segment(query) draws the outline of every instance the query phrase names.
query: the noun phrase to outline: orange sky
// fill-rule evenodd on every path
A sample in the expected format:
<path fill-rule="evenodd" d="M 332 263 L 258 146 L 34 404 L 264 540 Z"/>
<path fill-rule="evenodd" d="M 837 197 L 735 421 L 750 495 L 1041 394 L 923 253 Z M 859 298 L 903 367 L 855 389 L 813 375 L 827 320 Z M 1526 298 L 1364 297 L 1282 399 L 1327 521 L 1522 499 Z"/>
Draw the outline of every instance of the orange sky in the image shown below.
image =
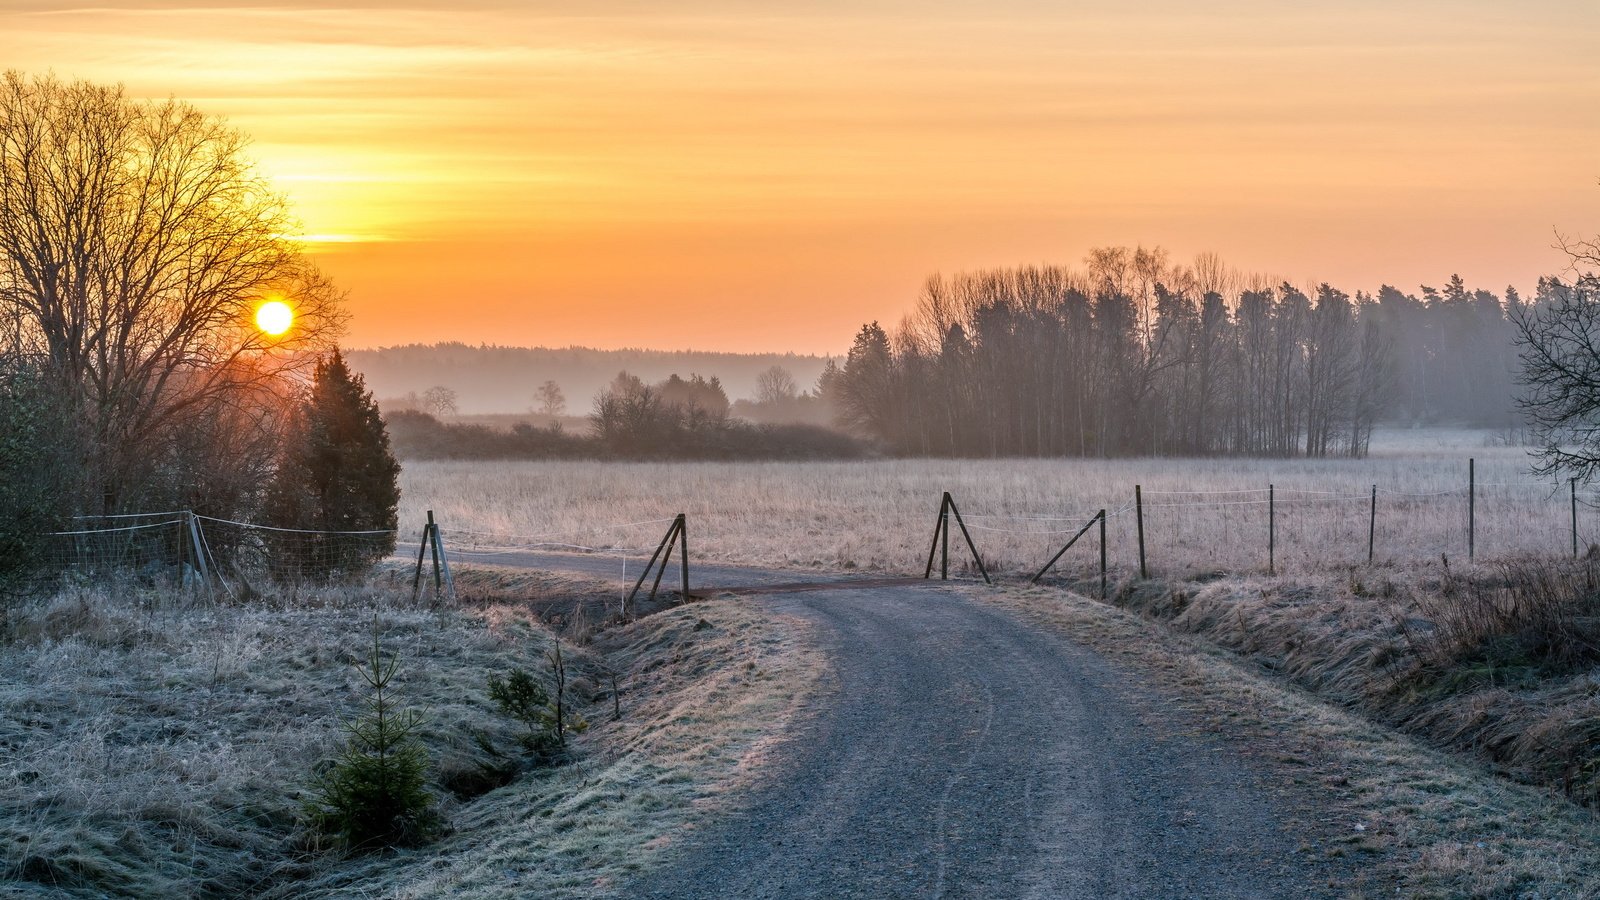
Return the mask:
<path fill-rule="evenodd" d="M 336 12 L 296 0 L 110 3 L 93 8 L 42 0 L 0 0 L 0 61 L 18 69 L 125 83 L 134 95 L 183 97 L 251 132 L 260 164 L 292 198 L 324 266 L 351 293 L 351 347 L 418 341 L 840 352 L 864 320 L 898 321 L 929 272 L 1032 262 L 1077 263 L 1090 245 L 1160 243 L 1182 259 L 1210 249 L 1238 267 L 1355 289 L 1440 283 L 1457 271 L 1474 287 L 1529 289 L 1537 275 L 1564 267 L 1551 231 L 1600 232 L 1600 4 L 1589 0 L 1322 3 L 1056 2 L 613 2 L 349 0 Z"/>

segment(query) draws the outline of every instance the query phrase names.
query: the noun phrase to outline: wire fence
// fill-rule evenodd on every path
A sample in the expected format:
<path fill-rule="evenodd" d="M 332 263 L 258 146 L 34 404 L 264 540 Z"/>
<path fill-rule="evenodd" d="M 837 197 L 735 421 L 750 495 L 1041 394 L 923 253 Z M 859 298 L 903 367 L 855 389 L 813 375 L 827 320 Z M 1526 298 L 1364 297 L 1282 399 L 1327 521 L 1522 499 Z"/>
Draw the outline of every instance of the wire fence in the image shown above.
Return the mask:
<path fill-rule="evenodd" d="M 121 578 L 215 588 L 231 594 L 252 591 L 265 584 L 329 583 L 362 574 L 394 551 L 398 535 L 395 530 L 366 530 L 352 531 L 289 529 L 177 511 L 74 518 L 70 529 L 44 534 L 40 578 L 95 580 Z"/>
<path fill-rule="evenodd" d="M 986 566 L 1009 577 L 1035 574 L 1104 507 L 1108 564 L 1113 571 L 1161 576 L 1253 572 L 1310 573 L 1363 565 L 1481 562 L 1512 557 L 1578 555 L 1600 539 L 1600 487 L 1511 478 L 1477 481 L 1468 467 L 1380 484 L 1353 484 L 1357 471 L 1284 485 L 1218 484 L 1215 488 L 1189 489 L 1169 481 L 1156 489 L 1081 482 L 1058 492 L 1062 508 L 1049 509 L 1024 491 L 986 493 L 969 483 L 964 517 Z M 402 553 L 422 559 L 434 551 L 426 531 L 419 547 L 415 533 L 287 529 L 178 511 L 83 518 L 47 537 L 48 573 L 93 578 L 117 575 L 185 584 L 211 584 L 231 593 L 273 583 L 327 582 L 362 572 L 403 545 Z M 869 502 L 856 493 L 801 517 L 712 491 L 702 496 L 693 543 L 697 557 L 780 566 L 855 568 L 855 559 L 882 571 L 909 571 L 927 555 L 926 509 L 914 496 L 879 493 Z M 553 514 L 531 520 L 551 526 L 486 530 L 446 528 L 437 533 L 437 557 L 461 563 L 522 568 L 537 567 L 540 553 L 570 553 L 607 559 L 586 569 L 626 586 L 636 580 L 673 517 L 619 516 L 620 522 L 594 523 L 594 506 L 584 506 L 584 522 Z M 1098 568 L 1097 531 L 1082 540 L 1050 570 L 1063 576 Z"/>
<path fill-rule="evenodd" d="M 1445 469 L 1393 485 L 1352 484 L 1359 476 L 1354 468 L 1311 482 L 1188 488 L 1170 481 L 1153 490 L 1132 483 L 1118 489 L 1083 483 L 1055 490 L 1069 511 L 1047 511 L 1002 478 L 999 491 L 985 498 L 982 479 L 972 479 L 962 500 L 973 505 L 964 516 L 989 571 L 1016 577 L 1048 567 L 1056 577 L 1092 576 L 1099 563 L 1094 539 L 1082 539 L 1057 563 L 1061 547 L 1105 509 L 1107 566 L 1126 574 L 1177 576 L 1234 573 L 1315 573 L 1369 565 L 1457 565 L 1522 557 L 1548 558 L 1589 553 L 1600 536 L 1600 489 L 1573 481 L 1541 481 L 1513 478 L 1478 481 L 1476 461 L 1468 459 L 1459 471 L 1459 487 L 1438 484 L 1455 473 Z"/>
<path fill-rule="evenodd" d="M 266 584 L 330 583 L 367 572 L 376 562 L 397 555 L 416 558 L 415 585 L 419 591 L 430 574 L 438 597 L 454 597 L 450 563 L 533 568 L 535 554 L 570 553 L 613 558 L 623 585 L 638 577 L 674 516 L 530 534 L 510 534 L 465 530 L 445 530 L 430 519 L 420 538 L 392 530 L 319 530 L 283 528 L 180 511 L 77 517 L 69 529 L 44 535 L 45 549 L 41 580 L 75 579 L 85 581 L 131 578 L 145 582 L 217 590 L 235 597 L 259 592 Z"/>
<path fill-rule="evenodd" d="M 626 604 L 627 588 L 639 575 L 661 539 L 661 534 L 677 517 L 666 517 L 635 521 L 608 523 L 526 534 L 451 529 L 441 533 L 443 547 L 453 561 L 484 566 L 529 567 L 534 554 L 569 553 L 606 558 L 612 562 L 623 588 L 619 594 L 619 604 Z"/>
<path fill-rule="evenodd" d="M 1596 538 L 1595 511 L 1600 508 L 1600 490 L 1570 482 L 1521 482 L 1464 483 L 1460 488 L 1426 491 L 1393 490 L 1374 484 L 1364 491 L 1268 486 L 1247 489 L 1143 491 L 1140 500 L 1108 510 L 1110 554 L 1117 568 L 1138 569 L 1142 558 L 1148 570 L 1170 572 L 1316 571 L 1368 564 L 1384 565 L 1425 561 L 1447 564 L 1517 557 L 1549 557 L 1584 554 Z"/>

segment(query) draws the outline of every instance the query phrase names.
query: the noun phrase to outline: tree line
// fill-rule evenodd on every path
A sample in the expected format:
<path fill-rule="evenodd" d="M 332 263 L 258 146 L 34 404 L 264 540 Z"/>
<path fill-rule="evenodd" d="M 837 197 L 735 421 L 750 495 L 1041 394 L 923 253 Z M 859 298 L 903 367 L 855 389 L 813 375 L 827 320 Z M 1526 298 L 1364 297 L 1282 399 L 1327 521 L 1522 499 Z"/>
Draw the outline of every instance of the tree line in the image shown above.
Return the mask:
<path fill-rule="evenodd" d="M 900 454 L 971 456 L 1250 455 L 1265 456 L 1363 456 L 1378 421 L 1511 426 L 1517 422 L 1515 320 L 1527 307 L 1518 292 L 1469 291 L 1458 276 L 1415 297 L 1385 285 L 1375 294 L 1350 294 L 1326 283 L 1304 288 L 1240 273 L 1208 253 L 1189 265 L 1176 265 L 1159 249 L 1115 247 L 1091 250 L 1083 269 L 1041 265 L 930 277 L 913 312 L 892 333 L 874 322 L 859 330 L 843 367 L 825 372 L 821 384 L 842 425 Z M 1553 303 L 1572 289 L 1554 277 L 1540 280 L 1534 306 Z"/>

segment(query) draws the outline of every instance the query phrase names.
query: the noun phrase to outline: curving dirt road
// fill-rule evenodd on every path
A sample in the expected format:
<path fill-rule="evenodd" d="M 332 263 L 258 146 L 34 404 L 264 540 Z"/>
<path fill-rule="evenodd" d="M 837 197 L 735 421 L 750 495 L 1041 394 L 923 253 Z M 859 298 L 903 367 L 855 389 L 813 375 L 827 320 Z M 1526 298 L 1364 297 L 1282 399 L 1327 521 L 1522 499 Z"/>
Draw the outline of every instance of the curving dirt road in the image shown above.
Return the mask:
<path fill-rule="evenodd" d="M 1126 672 L 1081 646 L 1025 626 L 1002 612 L 939 586 L 898 586 L 762 595 L 750 599 L 813 622 L 834 666 L 834 689 L 796 735 L 787 762 L 732 815 L 686 840 L 668 864 L 621 894 L 646 898 L 1077 898 L 1284 897 L 1337 896 L 1342 874 L 1319 854 L 1299 853 L 1298 826 L 1273 804 L 1279 786 Z M 526 554 L 508 563 L 615 578 L 612 562 L 583 557 Z M 694 583 L 755 584 L 795 581 L 795 574 L 697 565 Z"/>

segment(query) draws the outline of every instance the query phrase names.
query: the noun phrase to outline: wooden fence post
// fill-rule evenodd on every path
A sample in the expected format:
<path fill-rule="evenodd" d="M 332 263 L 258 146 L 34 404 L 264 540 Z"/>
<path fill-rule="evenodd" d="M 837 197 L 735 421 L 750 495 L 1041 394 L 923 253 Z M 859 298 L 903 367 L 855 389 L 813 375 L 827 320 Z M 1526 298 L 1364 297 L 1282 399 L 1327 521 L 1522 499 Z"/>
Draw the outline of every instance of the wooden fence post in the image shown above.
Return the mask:
<path fill-rule="evenodd" d="M 198 523 L 198 517 L 191 511 L 187 512 L 189 538 L 193 545 L 197 571 L 202 582 L 209 587 L 210 583 L 210 576 L 207 558 Z"/>
<path fill-rule="evenodd" d="M 631 616 L 635 596 L 661 556 L 663 550 L 667 550 L 670 558 L 669 543 L 676 537 L 679 527 L 679 520 L 675 518 L 669 529 L 652 554 L 649 560 L 641 572 L 635 584 L 624 599 L 623 608 L 623 615 L 625 619 Z M 661 563 L 663 572 L 666 565 L 666 560 L 662 559 Z M 655 588 L 653 586 L 651 596 L 654 596 Z M 659 585 L 660 576 L 654 584 Z"/>
<path fill-rule="evenodd" d="M 1468 548 L 1469 562 L 1475 558 L 1475 458 L 1469 458 L 1469 493 L 1468 516 Z"/>
<path fill-rule="evenodd" d="M 432 529 L 432 537 L 434 548 L 436 586 L 441 572 L 443 577 L 443 598 L 451 602 L 455 602 L 456 596 L 447 554 L 443 545 L 442 531 L 436 522 Z"/>
<path fill-rule="evenodd" d="M 681 592 L 681 600 L 686 603 L 689 599 L 689 553 L 687 543 L 686 514 L 680 512 L 677 517 L 679 528 L 678 528 L 681 547 L 680 562 Z"/>
<path fill-rule="evenodd" d="M 944 492 L 941 501 L 939 512 L 936 518 L 936 525 L 925 570 L 925 579 L 930 578 L 934 560 L 939 550 L 941 535 L 945 533 L 945 547 L 946 567 L 948 555 L 947 520 L 947 510 L 951 494 Z"/>
<path fill-rule="evenodd" d="M 953 503 L 953 499 L 949 492 L 945 492 L 943 498 L 941 509 L 942 550 L 941 555 L 941 580 L 948 580 L 948 566 L 949 554 L 948 550 L 949 540 L 949 510 Z"/>
<path fill-rule="evenodd" d="M 1107 511 L 1103 508 L 1098 512 L 1099 526 L 1099 558 L 1100 580 L 1100 600 L 1105 601 L 1108 595 L 1107 590 Z"/>
<path fill-rule="evenodd" d="M 975 562 L 986 584 L 992 584 L 980 555 L 970 534 L 952 497 L 946 491 L 949 512 L 954 515 L 957 526 L 962 530 L 964 539 Z M 948 521 L 945 522 L 945 538 L 947 546 L 949 533 Z"/>
<path fill-rule="evenodd" d="M 1135 489 L 1135 502 L 1139 559 L 1140 579 L 1147 579 L 1146 550 L 1144 519 L 1142 499 L 1142 485 L 1136 484 Z"/>
<path fill-rule="evenodd" d="M 420 584 L 425 556 L 432 544 L 433 518 L 433 512 L 429 509 L 428 516 L 419 545 L 419 552 L 416 564 L 413 582 L 413 603 L 417 599 L 420 589 Z"/>
<path fill-rule="evenodd" d="M 1268 536 L 1269 562 L 1269 575 L 1275 574 L 1275 486 L 1269 483 L 1269 532 Z"/>
<path fill-rule="evenodd" d="M 1377 486 L 1374 484 L 1371 489 L 1371 503 L 1369 521 L 1369 535 L 1368 564 L 1371 566 L 1374 560 L 1375 538 L 1376 501 L 1377 491 Z"/>
<path fill-rule="evenodd" d="M 1055 564 L 1098 520 L 1101 525 L 1102 548 L 1101 557 L 1102 573 L 1104 569 L 1105 554 L 1104 549 L 1104 514 L 1103 510 L 1084 524 L 1044 566 L 1030 579 L 1030 583 L 1037 583 Z"/>
<path fill-rule="evenodd" d="M 433 510 L 429 510 L 427 514 L 427 529 L 430 536 L 429 547 L 431 551 L 431 557 L 435 590 L 435 599 L 437 599 L 442 588 L 442 577 L 440 563 L 440 548 L 437 536 L 437 526 L 434 520 Z"/>

